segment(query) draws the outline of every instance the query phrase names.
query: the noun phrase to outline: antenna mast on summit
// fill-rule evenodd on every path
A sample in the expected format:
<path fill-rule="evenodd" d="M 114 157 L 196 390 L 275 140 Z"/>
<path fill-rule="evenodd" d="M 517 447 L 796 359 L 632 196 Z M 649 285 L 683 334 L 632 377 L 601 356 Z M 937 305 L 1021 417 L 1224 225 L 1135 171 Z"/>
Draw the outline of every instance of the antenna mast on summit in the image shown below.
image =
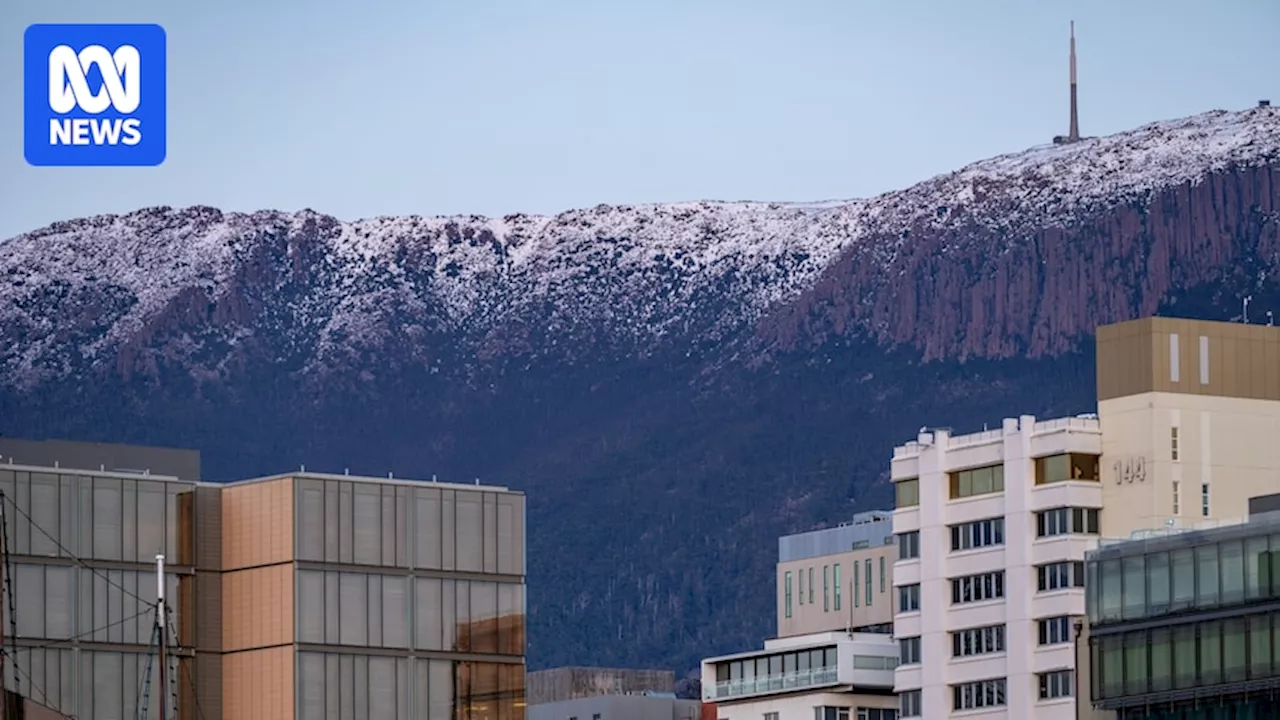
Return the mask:
<path fill-rule="evenodd" d="M 1080 139 L 1078 119 L 1077 94 L 1077 77 L 1076 54 L 1074 31 L 1074 21 L 1071 21 L 1070 26 L 1069 78 L 1070 84 L 1070 116 L 1068 142 L 1075 142 Z"/>

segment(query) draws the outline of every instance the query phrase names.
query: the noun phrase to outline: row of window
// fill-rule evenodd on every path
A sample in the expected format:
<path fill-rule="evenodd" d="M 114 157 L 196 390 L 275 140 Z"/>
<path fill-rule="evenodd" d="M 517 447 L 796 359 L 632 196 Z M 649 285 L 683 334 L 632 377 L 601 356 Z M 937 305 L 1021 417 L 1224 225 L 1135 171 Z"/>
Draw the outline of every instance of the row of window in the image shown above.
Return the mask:
<path fill-rule="evenodd" d="M 851 720 L 850 708 L 834 706 L 815 706 L 814 711 L 814 720 Z M 898 709 L 865 708 L 859 707 L 854 718 L 858 720 L 898 720 Z M 766 712 L 763 720 L 779 720 L 779 712 Z"/>
<path fill-rule="evenodd" d="M 951 602 L 958 605 L 1000 599 L 1005 597 L 1005 571 L 995 571 L 951 579 Z M 1085 569 L 1083 561 L 1063 561 L 1036 566 L 1038 591 L 1042 592 L 1085 587 Z M 906 613 L 920 610 L 920 584 L 898 586 L 898 613 Z"/>
<path fill-rule="evenodd" d="M 959 711 L 1003 707 L 1007 702 L 1007 685 L 1005 677 L 952 685 L 953 711 Z M 1073 697 L 1075 680 L 1074 670 L 1062 669 L 1037 674 L 1039 700 L 1046 700 Z M 901 718 L 922 717 L 920 689 L 899 693 L 899 708 Z"/>
<path fill-rule="evenodd" d="M 1078 453 L 1064 453 L 1034 459 L 1034 483 L 1040 485 L 1065 481 L 1100 481 L 1099 455 Z M 1004 491 L 1004 465 L 1000 463 L 948 473 L 948 487 L 950 499 L 958 499 Z M 916 507 L 919 503 L 919 478 L 910 478 L 895 482 L 895 508 Z"/>
<path fill-rule="evenodd" d="M 958 658 L 1004 652 L 1006 648 L 1006 628 L 1002 624 L 963 629 L 951 633 L 952 645 L 952 656 Z M 1037 620 L 1039 645 L 1050 645 L 1072 642 L 1070 616 L 1058 616 Z M 904 665 L 919 664 L 922 660 L 921 637 L 916 636 L 899 638 L 900 663 Z"/>
<path fill-rule="evenodd" d="M 873 606 L 876 584 L 873 574 L 873 560 L 869 558 L 862 562 L 854 561 L 852 565 L 853 575 L 851 588 L 854 607 L 859 607 L 864 602 L 867 607 Z M 843 582 L 840 563 L 822 566 L 823 600 L 823 611 L 841 611 Z M 799 589 L 799 605 L 806 605 L 806 572 L 808 576 L 808 604 L 815 604 L 815 567 L 797 570 Z M 792 571 L 786 571 L 783 578 L 784 616 L 791 619 L 793 612 Z M 878 577 L 879 595 L 887 592 L 887 570 L 885 557 L 881 556 L 878 560 Z"/>
<path fill-rule="evenodd" d="M 837 667 L 836 646 L 796 651 L 720 663 L 716 665 L 716 682 L 747 680 L 813 670 L 833 669 Z"/>
<path fill-rule="evenodd" d="M 1099 510 L 1091 508 L 1062 507 L 1036 513 L 1037 521 L 1037 537 L 1043 538 L 1067 534 L 1096 534 L 1100 533 Z M 996 517 L 950 526 L 951 551 L 959 551 L 1004 545 L 1004 517 Z M 920 552 L 919 530 L 897 534 L 898 560 L 918 559 Z"/>
<path fill-rule="evenodd" d="M 1106 560 L 1089 566 L 1089 572 L 1097 574 L 1089 582 L 1088 605 L 1091 622 L 1107 622 L 1125 619 L 1157 617 L 1194 608 L 1206 609 L 1271 598 L 1280 598 L 1280 532 L 1272 535 L 1219 541 L 1211 544 Z"/>
<path fill-rule="evenodd" d="M 1101 699 L 1113 697 L 1202 687 L 1276 677 L 1280 672 L 1280 611 L 1240 618 L 1207 621 L 1117 634 L 1096 636 L 1090 641 L 1093 658 L 1093 685 L 1095 697 Z"/>

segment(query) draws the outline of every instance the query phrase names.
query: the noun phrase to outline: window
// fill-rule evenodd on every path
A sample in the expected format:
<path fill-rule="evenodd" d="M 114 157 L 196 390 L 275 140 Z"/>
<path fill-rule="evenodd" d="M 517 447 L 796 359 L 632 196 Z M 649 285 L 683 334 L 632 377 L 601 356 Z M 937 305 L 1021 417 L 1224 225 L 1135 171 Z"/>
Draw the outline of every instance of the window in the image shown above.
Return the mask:
<path fill-rule="evenodd" d="M 1099 456 L 1080 453 L 1065 453 L 1035 459 L 1035 484 L 1040 485 L 1065 481 L 1100 481 Z"/>
<path fill-rule="evenodd" d="M 1170 381 L 1177 384 L 1180 380 L 1180 363 L 1179 340 L 1178 334 L 1174 333 L 1169 335 L 1170 345 Z"/>
<path fill-rule="evenodd" d="M 1210 487 L 1208 483 L 1202 483 L 1202 495 L 1201 499 L 1202 503 L 1202 517 L 1210 517 Z"/>
<path fill-rule="evenodd" d="M 921 690 L 912 690 L 903 692 L 899 694 L 900 718 L 919 717 L 922 715 L 921 706 Z"/>
<path fill-rule="evenodd" d="M 857 708 L 857 720 L 898 720 L 898 709 L 870 708 Z"/>
<path fill-rule="evenodd" d="M 870 607 L 872 604 L 872 593 L 873 589 L 872 578 L 872 563 L 870 559 L 865 559 L 865 589 L 866 594 L 865 598 L 866 602 L 866 606 Z M 883 563 L 883 558 L 880 559 Z"/>
<path fill-rule="evenodd" d="M 1049 591 L 1074 587 L 1084 587 L 1084 561 L 1065 561 L 1037 566 L 1038 584 L 1038 591 Z"/>
<path fill-rule="evenodd" d="M 815 711 L 815 720 L 850 720 L 850 715 L 849 708 L 845 707 L 823 706 L 814 707 Z"/>
<path fill-rule="evenodd" d="M 592 717 L 593 719 L 594 720 L 601 720 L 601 714 L 599 713 L 593 713 Z"/>
<path fill-rule="evenodd" d="M 961 684 L 952 686 L 954 711 L 1004 706 L 1006 702 L 1006 679 L 1000 678 Z"/>
<path fill-rule="evenodd" d="M 998 599 L 1004 597 L 1004 571 L 997 571 L 952 579 L 952 604 L 960 604 Z"/>
<path fill-rule="evenodd" d="M 791 571 L 786 571 L 784 575 L 784 614 L 786 618 L 792 618 L 792 575 Z"/>
<path fill-rule="evenodd" d="M 918 506 L 919 502 L 919 482 L 918 478 L 899 481 L 895 485 L 895 508 L 903 508 L 907 507 Z"/>
<path fill-rule="evenodd" d="M 798 571 L 799 579 L 799 604 L 804 605 L 805 603 L 805 571 L 803 568 Z"/>
<path fill-rule="evenodd" d="M 919 558 L 920 554 L 919 545 L 919 531 L 911 531 L 898 534 L 899 559 L 903 560 Z"/>
<path fill-rule="evenodd" d="M 1000 545 L 1004 543 L 1004 518 L 993 518 L 952 526 L 950 527 L 951 541 L 951 549 L 955 551 Z"/>
<path fill-rule="evenodd" d="M 1005 625 L 993 625 L 982 627 L 970 628 L 952 633 L 953 657 L 966 657 L 1001 652 L 1005 652 Z"/>
<path fill-rule="evenodd" d="M 823 606 L 824 612 L 829 611 L 829 589 L 830 581 L 829 566 L 825 565 L 823 567 Z"/>
<path fill-rule="evenodd" d="M 921 663 L 921 639 L 918 635 L 914 637 L 899 638 L 900 659 L 900 663 L 904 665 L 917 664 Z"/>
<path fill-rule="evenodd" d="M 815 589 L 814 572 L 814 568 L 810 567 L 808 570 L 808 581 L 809 585 L 808 600 L 809 604 L 814 604 Z"/>
<path fill-rule="evenodd" d="M 1057 616 L 1059 617 L 1046 618 L 1038 621 L 1039 631 L 1039 645 L 1050 645 L 1071 642 L 1071 624 L 1069 616 Z"/>
<path fill-rule="evenodd" d="M 1170 427 L 1171 437 L 1171 461 L 1179 461 L 1179 430 L 1177 426 Z"/>
<path fill-rule="evenodd" d="M 920 610 L 920 585 L 918 584 L 899 586 L 899 612 L 904 613 L 918 611 Z"/>
<path fill-rule="evenodd" d="M 1039 686 L 1039 699 L 1043 700 L 1072 697 L 1074 693 L 1074 672 L 1068 669 L 1042 673 L 1038 674 Z"/>
<path fill-rule="evenodd" d="M 879 591 L 882 595 L 885 591 L 886 585 L 886 564 L 885 557 L 882 555 L 879 559 Z"/>
<path fill-rule="evenodd" d="M 1099 510 L 1091 508 L 1071 508 L 1066 507 L 1037 512 L 1037 537 L 1049 537 L 1067 534 L 1098 534 L 1100 530 L 1099 521 Z"/>
<path fill-rule="evenodd" d="M 834 597 L 834 609 L 837 611 L 841 610 L 842 591 L 841 588 L 841 575 L 840 564 L 836 563 L 833 567 Z M 855 562 L 854 585 L 856 586 L 858 581 Z"/>
<path fill-rule="evenodd" d="M 1206 336 L 1199 336 L 1199 350 L 1200 362 L 1199 364 L 1200 384 L 1205 385 L 1209 385 L 1209 338 Z"/>
<path fill-rule="evenodd" d="M 1180 483 L 1177 481 L 1172 481 L 1172 515 L 1180 515 Z"/>
<path fill-rule="evenodd" d="M 954 472 L 949 475 L 950 491 L 950 498 L 955 499 L 997 492 L 1003 492 L 1004 488 L 1003 465 L 993 465 Z"/>
<path fill-rule="evenodd" d="M 776 712 L 765 712 L 763 715 L 763 720 L 779 720 L 779 713 L 775 711 Z"/>

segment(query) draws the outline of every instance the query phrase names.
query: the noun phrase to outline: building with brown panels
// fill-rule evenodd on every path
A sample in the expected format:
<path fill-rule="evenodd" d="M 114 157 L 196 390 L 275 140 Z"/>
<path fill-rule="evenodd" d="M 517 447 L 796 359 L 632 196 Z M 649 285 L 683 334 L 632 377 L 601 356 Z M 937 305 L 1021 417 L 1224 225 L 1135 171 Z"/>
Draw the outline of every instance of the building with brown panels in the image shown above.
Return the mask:
<path fill-rule="evenodd" d="M 18 661 L 28 677 L 15 690 L 80 719 L 135 716 L 144 679 L 152 677 L 148 717 L 158 717 L 159 697 L 170 697 L 170 716 L 182 719 L 437 718 L 524 719 L 524 495 L 503 488 L 299 473 L 226 484 L 195 483 L 173 477 L 0 464 L 0 486 L 11 518 L 6 533 L 15 572 Z M 154 554 L 166 553 L 174 622 L 172 686 L 167 694 L 158 690 L 150 634 L 156 590 Z"/>

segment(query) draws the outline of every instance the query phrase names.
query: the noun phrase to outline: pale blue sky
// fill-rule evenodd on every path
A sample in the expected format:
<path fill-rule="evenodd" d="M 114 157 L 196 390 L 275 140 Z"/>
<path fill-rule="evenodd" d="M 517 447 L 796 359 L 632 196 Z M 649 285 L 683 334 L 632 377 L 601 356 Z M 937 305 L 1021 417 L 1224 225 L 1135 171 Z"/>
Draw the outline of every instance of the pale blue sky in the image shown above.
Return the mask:
<path fill-rule="evenodd" d="M 1078 35 L 1082 132 L 1105 135 L 1154 120 L 1280 99 L 1280 3 L 1275 0 L 963 0 L 400 0 L 207 0 L 203 2 L 164 0 L 3 0 L 0 29 L 0 238 L 76 216 L 158 205 L 206 204 L 236 210 L 312 208 L 348 219 L 382 214 L 551 213 L 584 205 L 706 199 L 810 200 L 866 196 L 907 185 L 974 160 L 1044 142 L 1067 126 L 1067 24 L 1074 18 Z M 135 169 L 31 168 L 23 160 L 21 121 L 21 37 L 30 22 L 158 22 L 168 29 L 169 151 L 163 167 Z"/>

